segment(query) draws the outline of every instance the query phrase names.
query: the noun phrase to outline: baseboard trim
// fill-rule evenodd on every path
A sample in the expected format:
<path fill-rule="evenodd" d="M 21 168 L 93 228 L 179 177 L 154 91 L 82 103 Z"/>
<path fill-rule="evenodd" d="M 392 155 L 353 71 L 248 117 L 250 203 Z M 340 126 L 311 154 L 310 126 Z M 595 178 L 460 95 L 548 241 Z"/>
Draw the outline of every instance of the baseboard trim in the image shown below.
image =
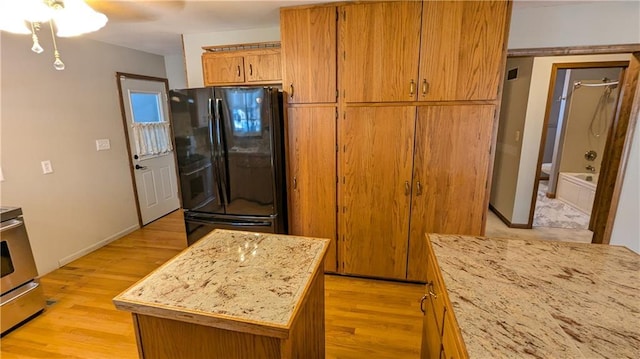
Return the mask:
<path fill-rule="evenodd" d="M 106 245 L 140 228 L 139 224 L 136 224 L 121 231 L 98 242 L 92 245 L 78 251 L 68 256 L 63 258 L 58 261 L 58 268 L 62 267 L 67 264 Z"/>
<path fill-rule="evenodd" d="M 523 229 L 532 229 L 526 224 L 514 224 L 509 221 L 500 211 L 496 209 L 493 205 L 489 204 L 489 209 L 496 214 L 497 217 L 510 228 Z"/>

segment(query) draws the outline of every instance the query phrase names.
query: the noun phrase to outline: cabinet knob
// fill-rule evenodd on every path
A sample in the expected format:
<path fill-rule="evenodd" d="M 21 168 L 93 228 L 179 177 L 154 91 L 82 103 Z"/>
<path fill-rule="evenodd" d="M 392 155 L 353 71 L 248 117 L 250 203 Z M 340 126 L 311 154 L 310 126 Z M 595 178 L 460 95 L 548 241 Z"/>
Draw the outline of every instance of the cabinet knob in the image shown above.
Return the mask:
<path fill-rule="evenodd" d="M 237 67 L 237 75 L 239 78 L 241 74 L 241 70 L 239 64 Z"/>
<path fill-rule="evenodd" d="M 416 185 L 417 191 L 417 196 L 423 195 L 422 194 L 422 186 L 420 182 L 421 181 L 417 181 Z"/>
<path fill-rule="evenodd" d="M 431 297 L 432 296 L 434 299 L 438 297 L 437 296 L 434 291 L 433 288 L 434 286 L 433 281 L 431 281 L 427 283 L 428 293 Z"/>
<path fill-rule="evenodd" d="M 410 195 L 410 186 L 409 181 L 405 181 L 405 195 Z"/>
<path fill-rule="evenodd" d="M 292 82 L 290 85 L 290 98 L 293 99 L 294 95 L 294 86 Z"/>
<path fill-rule="evenodd" d="M 297 179 L 295 176 L 293 179 L 293 188 L 294 190 L 297 189 Z"/>
<path fill-rule="evenodd" d="M 422 96 L 425 97 L 428 91 L 428 83 L 426 79 L 423 79 L 422 86 Z"/>
<path fill-rule="evenodd" d="M 415 90 L 415 83 L 413 79 L 412 79 L 410 83 L 410 96 L 411 98 L 414 94 Z"/>
<path fill-rule="evenodd" d="M 426 293 L 425 296 L 424 294 L 420 300 L 420 309 L 423 314 L 426 313 L 424 306 L 424 303 L 428 296 Z"/>
<path fill-rule="evenodd" d="M 252 75 L 252 71 L 253 73 L 252 68 L 252 64 L 249 64 L 249 75 Z"/>

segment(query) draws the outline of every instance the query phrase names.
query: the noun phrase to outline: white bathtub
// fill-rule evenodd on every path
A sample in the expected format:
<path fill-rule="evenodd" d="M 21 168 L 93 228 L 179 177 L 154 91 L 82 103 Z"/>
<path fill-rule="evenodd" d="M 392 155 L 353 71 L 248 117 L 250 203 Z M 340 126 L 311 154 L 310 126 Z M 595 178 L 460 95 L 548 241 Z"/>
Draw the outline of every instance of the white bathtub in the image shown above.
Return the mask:
<path fill-rule="evenodd" d="M 586 214 L 590 215 L 592 210 L 598 178 L 598 174 L 592 173 L 575 173 L 561 172 L 559 176 L 556 194 L 556 198 L 568 204 Z"/>

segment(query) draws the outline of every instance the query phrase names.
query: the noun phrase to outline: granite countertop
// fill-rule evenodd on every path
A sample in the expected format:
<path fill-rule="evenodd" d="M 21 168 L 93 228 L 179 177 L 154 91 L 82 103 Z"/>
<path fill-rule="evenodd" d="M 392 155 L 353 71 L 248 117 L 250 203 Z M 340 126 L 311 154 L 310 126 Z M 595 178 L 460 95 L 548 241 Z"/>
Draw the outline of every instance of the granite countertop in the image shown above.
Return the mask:
<path fill-rule="evenodd" d="M 516 240 L 430 234 L 431 243 L 470 358 L 508 358 L 521 357 L 544 358 L 640 358 L 640 255 L 623 247 L 536 240 Z"/>
<path fill-rule="evenodd" d="M 230 328 L 229 322 L 236 322 L 232 325 L 235 329 L 238 323 L 274 328 L 276 332 L 285 333 L 315 273 L 321 270 L 320 265 L 328 246 L 328 240 L 285 235 L 219 230 L 215 230 L 113 299 L 117 309 L 223 328 Z"/>

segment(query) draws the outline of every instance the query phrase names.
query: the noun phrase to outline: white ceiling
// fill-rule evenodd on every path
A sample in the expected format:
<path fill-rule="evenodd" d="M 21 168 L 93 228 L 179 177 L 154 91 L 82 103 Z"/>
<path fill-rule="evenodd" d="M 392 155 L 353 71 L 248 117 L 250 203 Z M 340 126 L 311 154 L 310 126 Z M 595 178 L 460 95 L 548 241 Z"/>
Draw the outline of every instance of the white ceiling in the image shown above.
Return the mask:
<path fill-rule="evenodd" d="M 162 55 L 180 54 L 182 50 L 181 34 L 203 33 L 271 27 L 279 24 L 279 7 L 316 3 L 326 3 L 328 0 L 306 0 L 254 1 L 242 0 L 228 1 L 216 0 L 159 0 L 87 0 L 94 8 L 105 13 L 109 18 L 107 25 L 99 31 L 84 36 L 95 40 Z M 586 1 L 560 1 L 516 0 L 514 8 L 565 5 L 571 3 L 582 3 Z"/>

